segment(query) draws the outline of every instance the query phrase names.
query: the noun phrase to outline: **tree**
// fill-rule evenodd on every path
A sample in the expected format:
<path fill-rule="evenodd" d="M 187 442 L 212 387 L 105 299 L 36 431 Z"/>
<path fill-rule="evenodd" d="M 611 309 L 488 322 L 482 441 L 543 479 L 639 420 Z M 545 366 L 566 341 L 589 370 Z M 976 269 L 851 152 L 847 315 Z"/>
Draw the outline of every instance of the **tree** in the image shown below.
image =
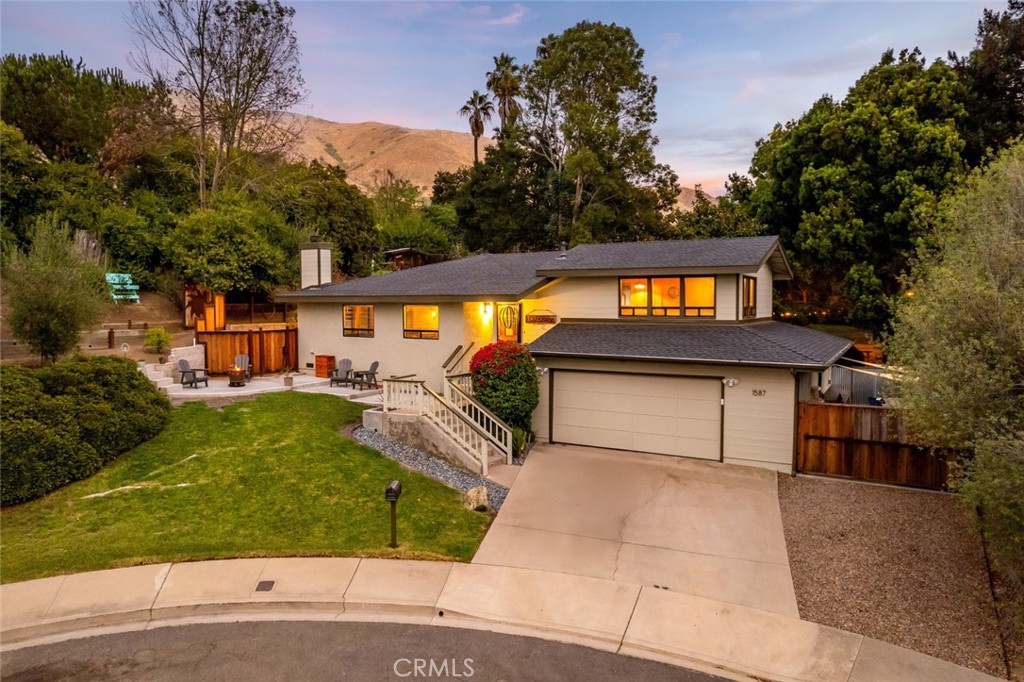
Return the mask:
<path fill-rule="evenodd" d="M 1024 134 L 1024 0 L 1009 0 L 1006 11 L 1001 13 L 985 8 L 982 19 L 978 22 L 976 48 L 962 58 L 951 52 L 949 56 L 967 92 L 966 103 L 969 115 L 964 125 L 964 136 L 967 142 L 965 157 L 972 166 L 978 165 L 989 150 L 999 150 L 1015 137 Z"/>
<path fill-rule="evenodd" d="M 513 124 L 522 109 L 517 99 L 521 94 L 522 78 L 520 66 L 515 63 L 515 58 L 503 52 L 498 56 L 494 58 L 494 70 L 487 73 L 486 87 L 494 96 L 498 103 L 498 113 L 502 132 L 509 125 Z"/>
<path fill-rule="evenodd" d="M 167 83 L 182 99 L 179 114 L 196 135 L 197 181 L 200 207 L 207 207 L 207 192 L 216 193 L 222 186 L 226 170 L 235 162 L 237 154 L 280 151 L 293 142 L 298 132 L 284 112 L 303 98 L 297 41 L 291 23 L 295 11 L 272 0 L 264 3 L 253 0 L 132 0 L 127 22 L 137 38 L 137 50 L 131 57 L 132 64 L 155 82 Z M 208 171 L 208 158 L 212 153 L 214 161 L 212 173 Z"/>
<path fill-rule="evenodd" d="M 703 239 L 756 236 L 764 233 L 764 228 L 747 214 L 741 205 L 732 199 L 729 194 L 714 201 L 698 184 L 695 189 L 695 200 L 692 210 L 688 212 L 678 212 L 674 217 L 674 224 L 672 228 L 672 237 L 678 239 Z"/>
<path fill-rule="evenodd" d="M 754 186 L 742 188 L 749 203 L 743 208 L 770 233 L 779 234 L 814 300 L 805 301 L 819 310 L 834 302 L 833 314 L 847 316 L 851 322 L 879 329 L 886 316 L 877 314 L 886 303 L 865 299 L 873 288 L 876 298 L 897 293 L 899 278 L 916 246 L 930 235 L 940 199 L 964 177 L 963 143 L 958 126 L 965 116 L 959 83 L 951 67 L 938 59 L 928 66 L 918 50 L 901 52 L 897 58 L 891 50 L 851 88 L 843 102 L 821 97 L 801 119 L 775 127 L 768 137 L 759 141 L 751 166 Z"/>
<path fill-rule="evenodd" d="M 1024 142 L 1004 150 L 985 171 L 976 171 L 945 206 L 933 249 L 923 250 L 907 284 L 887 347 L 891 363 L 902 370 L 897 404 L 916 436 L 928 445 L 966 449 L 970 450 L 960 491 L 968 503 L 982 510 L 981 520 L 998 569 L 1018 588 L 1020 615 L 1024 617 L 1024 314 L 1024 210 Z"/>
<path fill-rule="evenodd" d="M 15 337 L 25 342 L 31 349 L 52 362 L 77 346 L 82 331 L 99 323 L 110 301 L 108 289 L 100 267 L 81 259 L 76 252 L 66 225 L 61 225 L 56 214 L 51 213 L 38 218 L 34 227 L 31 246 L 27 254 L 15 250 L 9 253 L 4 278 L 4 294 L 10 310 L 8 321 Z"/>
<path fill-rule="evenodd" d="M 2 235 L 0 239 L 5 252 L 12 248 L 27 249 L 31 238 L 31 218 L 41 211 L 40 207 L 52 197 L 52 192 L 56 189 L 44 181 L 49 172 L 48 160 L 39 148 L 27 142 L 19 129 L 0 120 L 0 191 Z"/>
<path fill-rule="evenodd" d="M 471 96 L 458 112 L 460 116 L 468 117 L 471 133 L 474 139 L 474 164 L 479 163 L 479 138 L 483 135 L 485 123 L 490 120 L 494 110 L 493 104 L 488 97 L 475 89 Z"/>
<path fill-rule="evenodd" d="M 153 92 L 144 84 L 127 82 L 119 70 L 89 71 L 81 60 L 77 62 L 62 53 L 57 56 L 37 54 L 30 57 L 8 54 L 0 64 L 0 98 L 3 102 L 3 117 L 6 122 L 19 128 L 29 142 L 39 147 L 50 160 L 94 163 L 113 129 L 112 110 L 117 107 L 137 105 L 149 99 Z"/>
<path fill-rule="evenodd" d="M 226 292 L 230 291 L 264 294 L 293 278 L 293 264 L 297 259 L 297 249 L 293 247 L 290 253 L 285 247 L 289 241 L 283 218 L 258 202 L 222 201 L 212 208 L 198 210 L 180 219 L 178 225 L 166 238 L 164 249 L 176 273 L 184 282 L 201 284 L 210 291 Z"/>
<path fill-rule="evenodd" d="M 386 226 L 409 217 L 415 213 L 421 204 L 420 190 L 407 179 L 396 174 L 392 170 L 388 169 L 383 171 L 375 171 L 372 178 L 370 192 L 375 223 L 379 227 Z"/>
<path fill-rule="evenodd" d="M 538 56 L 525 77 L 523 123 L 532 148 L 547 160 L 555 174 L 566 173 L 574 184 L 570 216 L 570 236 L 573 241 L 601 241 L 624 230 L 604 225 L 622 214 L 612 205 L 624 187 L 656 187 L 655 203 L 668 198 L 668 209 L 677 194 L 672 171 L 655 163 L 653 148 L 658 142 L 651 129 L 657 118 L 654 102 L 656 90 L 655 79 L 643 71 L 643 52 L 628 28 L 584 21 L 556 36 L 548 36 L 538 49 Z"/>

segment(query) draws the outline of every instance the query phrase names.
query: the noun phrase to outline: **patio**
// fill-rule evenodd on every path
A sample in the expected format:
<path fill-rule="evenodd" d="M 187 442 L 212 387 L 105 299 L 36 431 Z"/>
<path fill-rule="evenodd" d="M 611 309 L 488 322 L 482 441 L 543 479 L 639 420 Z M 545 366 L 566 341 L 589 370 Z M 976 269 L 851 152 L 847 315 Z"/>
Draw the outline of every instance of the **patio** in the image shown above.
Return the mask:
<path fill-rule="evenodd" d="M 285 386 L 285 377 L 281 375 L 258 377 L 254 377 L 243 386 L 233 387 L 229 385 L 229 376 L 211 376 L 208 385 L 201 385 L 197 388 L 187 387 L 176 384 L 166 387 L 165 393 L 174 405 L 190 400 L 209 400 L 251 397 L 266 393 L 289 391 L 329 394 L 357 402 L 378 406 L 381 402 L 381 393 L 379 389 L 361 389 L 344 386 L 331 386 L 329 379 L 303 374 L 292 374 L 292 387 Z"/>

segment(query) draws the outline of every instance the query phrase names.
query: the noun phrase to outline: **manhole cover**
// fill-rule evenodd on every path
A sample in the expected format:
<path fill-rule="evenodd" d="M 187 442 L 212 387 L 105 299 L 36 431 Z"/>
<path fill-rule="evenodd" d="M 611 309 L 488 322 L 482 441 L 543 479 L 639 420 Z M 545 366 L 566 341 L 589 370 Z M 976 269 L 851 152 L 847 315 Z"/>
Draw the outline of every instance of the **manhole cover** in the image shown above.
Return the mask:
<path fill-rule="evenodd" d="M 272 590 L 275 584 L 275 581 L 269 580 L 259 581 L 255 589 L 256 592 L 268 592 Z"/>

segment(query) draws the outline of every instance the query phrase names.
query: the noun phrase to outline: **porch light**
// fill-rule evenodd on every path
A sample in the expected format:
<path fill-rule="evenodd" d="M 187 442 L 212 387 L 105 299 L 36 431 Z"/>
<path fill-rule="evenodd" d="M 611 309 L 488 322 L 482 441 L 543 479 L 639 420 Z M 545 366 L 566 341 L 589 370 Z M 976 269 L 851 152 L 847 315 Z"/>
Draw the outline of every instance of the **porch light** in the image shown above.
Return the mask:
<path fill-rule="evenodd" d="M 489 323 L 493 317 L 493 303 L 480 303 L 480 317 L 485 323 Z"/>

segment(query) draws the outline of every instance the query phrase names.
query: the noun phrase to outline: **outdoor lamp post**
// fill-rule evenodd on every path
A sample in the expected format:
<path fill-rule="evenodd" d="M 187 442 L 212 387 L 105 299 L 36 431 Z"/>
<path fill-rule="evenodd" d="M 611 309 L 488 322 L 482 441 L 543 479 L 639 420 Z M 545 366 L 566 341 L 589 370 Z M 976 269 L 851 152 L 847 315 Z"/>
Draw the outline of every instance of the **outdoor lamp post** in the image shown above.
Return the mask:
<path fill-rule="evenodd" d="M 390 548 L 397 548 L 397 514 L 396 509 L 397 503 L 402 491 L 402 483 L 398 480 L 393 480 L 387 487 L 385 493 L 385 498 L 390 504 L 391 536 Z"/>

